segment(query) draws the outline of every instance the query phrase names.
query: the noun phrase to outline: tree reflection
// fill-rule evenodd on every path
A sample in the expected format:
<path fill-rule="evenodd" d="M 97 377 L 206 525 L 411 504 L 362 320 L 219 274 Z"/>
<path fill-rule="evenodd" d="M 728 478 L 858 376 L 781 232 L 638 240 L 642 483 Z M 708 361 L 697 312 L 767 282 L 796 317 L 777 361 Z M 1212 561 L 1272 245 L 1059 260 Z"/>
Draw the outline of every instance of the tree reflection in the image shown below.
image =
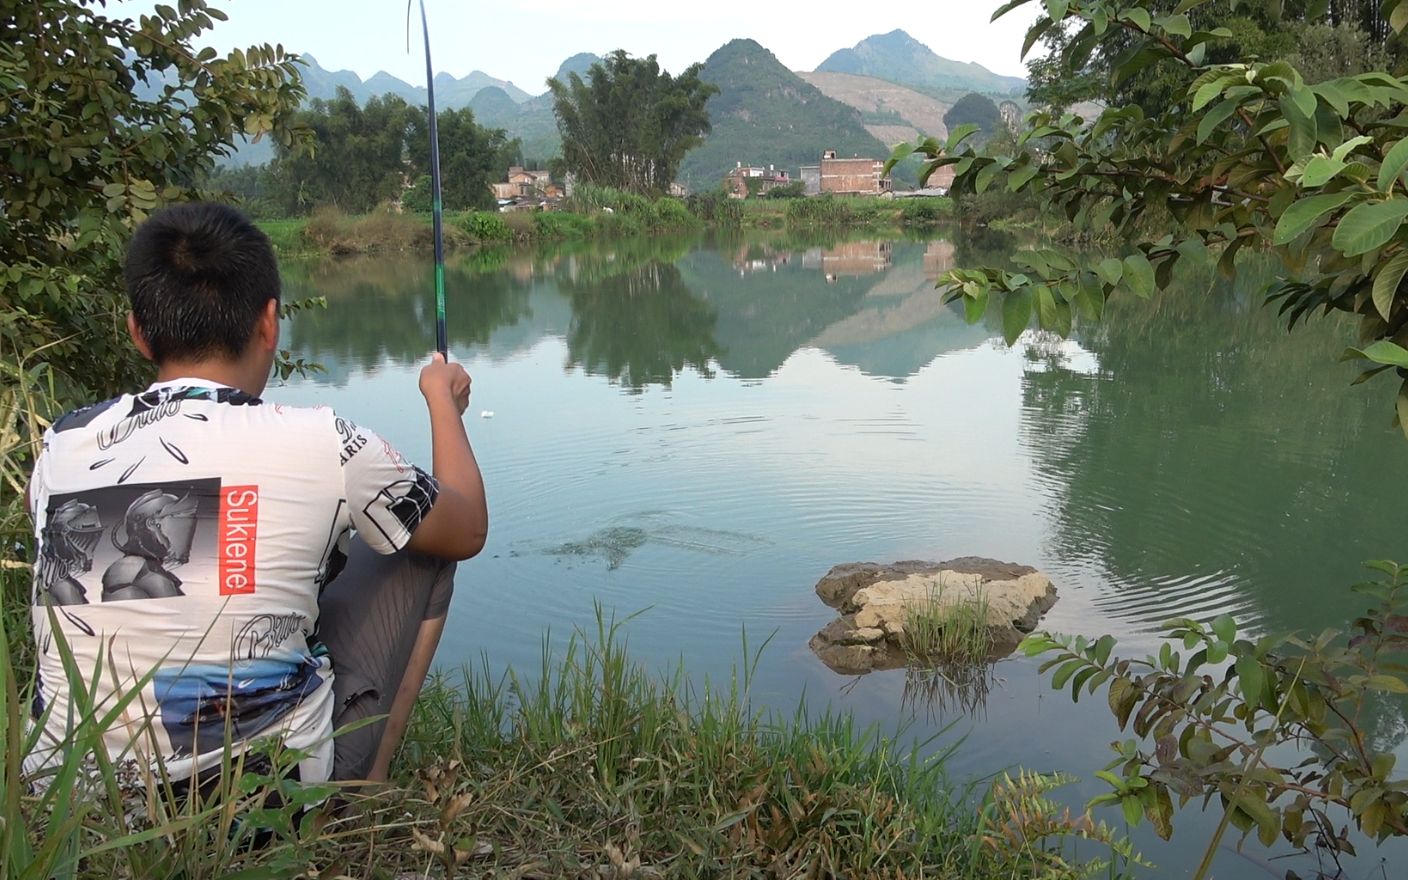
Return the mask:
<path fill-rule="evenodd" d="M 610 260 L 590 259 L 574 261 L 558 273 L 559 288 L 570 299 L 572 318 L 567 337 L 569 362 L 593 374 L 602 375 L 635 393 L 654 383 L 669 388 L 676 374 L 687 367 L 712 377 L 711 365 L 722 353 L 714 337 L 715 311 L 692 294 L 674 263 L 613 252 Z"/>
<path fill-rule="evenodd" d="M 379 258 L 286 263 L 283 270 L 285 300 L 326 295 L 328 309 L 303 313 L 288 325 L 288 346 L 309 359 L 323 363 L 334 382 L 344 382 L 351 371 L 371 367 L 386 359 L 402 364 L 420 361 L 434 348 L 433 268 L 427 259 Z M 503 252 L 484 251 L 462 258 L 446 267 L 447 331 L 452 349 L 486 344 L 497 329 L 518 323 L 531 313 L 528 303 L 530 284 L 515 276 L 512 264 Z"/>
<path fill-rule="evenodd" d="M 1029 345 L 1030 366 L 1024 375 L 1022 434 L 1043 483 L 1057 487 L 1051 552 L 1073 567 L 1093 572 L 1103 585 L 1095 603 L 1106 614 L 1149 626 L 1176 615 L 1208 618 L 1225 611 L 1265 631 L 1346 626 L 1361 602 L 1347 588 L 1361 578 L 1363 559 L 1408 556 L 1401 525 L 1408 508 L 1400 488 L 1408 474 L 1401 438 L 1382 428 L 1390 420 L 1377 398 L 1349 385 L 1354 369 L 1332 367 L 1353 331 L 1348 323 L 1328 319 L 1313 321 L 1290 336 L 1274 311 L 1260 306 L 1259 285 L 1245 273 L 1238 289 L 1216 280 L 1210 265 L 1148 302 L 1123 298 L 1113 300 L 1101 324 L 1079 335 L 1099 366 L 1070 362 L 1067 345 Z M 1378 732 L 1396 740 L 1403 735 L 1403 720 L 1397 710 L 1378 720 Z"/>

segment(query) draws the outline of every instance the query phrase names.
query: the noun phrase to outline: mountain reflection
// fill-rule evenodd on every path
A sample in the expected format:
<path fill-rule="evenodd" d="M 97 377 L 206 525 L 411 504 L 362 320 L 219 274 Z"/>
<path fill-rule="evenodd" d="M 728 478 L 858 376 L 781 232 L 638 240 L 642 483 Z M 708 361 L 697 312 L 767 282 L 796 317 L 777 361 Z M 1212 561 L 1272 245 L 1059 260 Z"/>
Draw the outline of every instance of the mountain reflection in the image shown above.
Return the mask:
<path fill-rule="evenodd" d="M 990 327 L 967 325 L 933 288 L 934 279 L 956 263 L 958 249 L 948 241 L 850 239 L 830 233 L 763 233 L 721 239 L 711 244 L 670 238 L 566 243 L 525 250 L 485 250 L 452 256 L 447 269 L 447 327 L 451 349 L 466 357 L 474 351 L 497 359 L 530 348 L 546 337 L 565 339 L 567 365 L 604 377 L 631 392 L 670 384 L 682 370 L 711 376 L 716 368 L 745 379 L 770 376 L 800 348 L 817 347 L 869 374 L 904 380 L 944 352 L 979 345 L 992 335 Z M 329 370 L 318 380 L 344 385 L 357 370 L 417 361 L 433 347 L 432 270 L 428 259 L 397 256 L 287 263 L 284 293 L 289 300 L 325 295 L 329 309 L 301 314 L 288 323 L 289 347 Z"/>

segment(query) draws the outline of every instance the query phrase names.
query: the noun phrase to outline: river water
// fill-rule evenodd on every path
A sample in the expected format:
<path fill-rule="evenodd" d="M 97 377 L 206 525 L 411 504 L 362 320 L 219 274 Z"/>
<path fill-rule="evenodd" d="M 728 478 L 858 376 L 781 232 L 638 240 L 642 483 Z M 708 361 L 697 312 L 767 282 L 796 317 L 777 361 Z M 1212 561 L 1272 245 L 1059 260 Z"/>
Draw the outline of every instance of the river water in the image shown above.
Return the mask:
<path fill-rule="evenodd" d="M 921 739 L 942 730 L 935 748 L 963 739 L 951 766 L 965 780 L 1019 766 L 1082 776 L 1062 797 L 1077 805 L 1104 788 L 1091 774 L 1110 760 L 1109 743 L 1120 736 L 1101 697 L 1075 705 L 1038 679 L 1034 660 L 1000 662 L 985 698 L 907 689 L 903 671 L 843 679 L 811 656 L 806 640 L 834 616 L 812 589 L 834 563 L 981 556 L 1032 564 L 1051 575 L 1061 595 L 1042 627 L 1060 632 L 1117 635 L 1123 654 L 1147 654 L 1163 619 L 1229 613 L 1251 632 L 1343 625 L 1361 606 L 1349 589 L 1368 558 L 1408 559 L 1408 443 L 1388 427 L 1393 399 L 1386 382 L 1349 387 L 1355 369 L 1335 362 L 1353 327 L 1324 318 L 1288 334 L 1273 312 L 1257 305 L 1269 276 L 1252 260 L 1235 288 L 1201 265 L 1182 273 L 1173 290 L 1150 301 L 1115 301 L 1101 324 L 1078 327 L 1069 341 L 1030 331 L 1010 348 L 1001 341 L 996 316 L 971 326 L 933 290 L 933 279 L 951 267 L 1000 264 L 1018 242 L 947 234 L 924 240 L 798 239 L 775 233 L 721 241 L 642 240 L 451 256 L 447 279 L 450 351 L 475 377 L 468 427 L 488 485 L 493 523 L 485 553 L 462 567 L 439 662 L 537 670 L 543 637 L 594 626 L 594 602 L 623 617 L 634 657 L 659 668 L 682 661 L 693 677 L 726 678 L 749 646 L 771 637 L 752 685 L 755 702 L 790 713 L 801 697 Z M 429 260 L 397 257 L 286 264 L 285 297 L 326 296 L 329 309 L 298 314 L 285 328 L 286 345 L 327 372 L 269 390 L 271 400 L 330 404 L 428 465 L 428 428 L 415 377 L 434 337 Z M 1183 814 L 1172 846 L 1141 830 L 1133 836 L 1160 877 L 1188 876 L 1216 820 Z M 1242 856 L 1224 847 L 1218 877 L 1311 875 L 1313 859 L 1271 861 L 1253 840 Z M 1348 876 L 1403 876 L 1408 854 L 1367 845 Z M 1405 708 L 1387 706 L 1371 726 L 1379 742 L 1404 754 Z"/>

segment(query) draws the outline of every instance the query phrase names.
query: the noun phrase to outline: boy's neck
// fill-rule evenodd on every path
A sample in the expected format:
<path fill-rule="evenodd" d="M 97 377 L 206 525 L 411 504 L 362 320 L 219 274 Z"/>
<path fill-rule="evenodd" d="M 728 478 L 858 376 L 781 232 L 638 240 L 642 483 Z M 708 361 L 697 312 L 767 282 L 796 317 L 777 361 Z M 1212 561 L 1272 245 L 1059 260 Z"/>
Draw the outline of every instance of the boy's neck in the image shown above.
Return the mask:
<path fill-rule="evenodd" d="M 200 361 L 167 361 L 158 366 L 157 382 L 166 382 L 179 379 L 198 379 L 218 385 L 234 388 L 256 397 L 262 393 L 267 382 L 267 371 L 249 364 L 220 360 L 204 360 Z"/>

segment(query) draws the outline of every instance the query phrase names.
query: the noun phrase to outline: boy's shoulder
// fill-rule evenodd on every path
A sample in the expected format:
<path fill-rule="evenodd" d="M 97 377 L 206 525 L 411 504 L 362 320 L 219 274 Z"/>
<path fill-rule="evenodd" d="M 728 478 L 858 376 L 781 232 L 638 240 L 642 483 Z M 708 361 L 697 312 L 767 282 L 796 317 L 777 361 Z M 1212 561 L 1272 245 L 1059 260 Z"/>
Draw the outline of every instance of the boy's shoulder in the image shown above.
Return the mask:
<path fill-rule="evenodd" d="M 86 427 L 120 403 L 128 395 L 122 395 L 79 407 L 64 414 L 55 420 L 50 427 L 50 431 L 55 434 L 70 430 Z"/>

